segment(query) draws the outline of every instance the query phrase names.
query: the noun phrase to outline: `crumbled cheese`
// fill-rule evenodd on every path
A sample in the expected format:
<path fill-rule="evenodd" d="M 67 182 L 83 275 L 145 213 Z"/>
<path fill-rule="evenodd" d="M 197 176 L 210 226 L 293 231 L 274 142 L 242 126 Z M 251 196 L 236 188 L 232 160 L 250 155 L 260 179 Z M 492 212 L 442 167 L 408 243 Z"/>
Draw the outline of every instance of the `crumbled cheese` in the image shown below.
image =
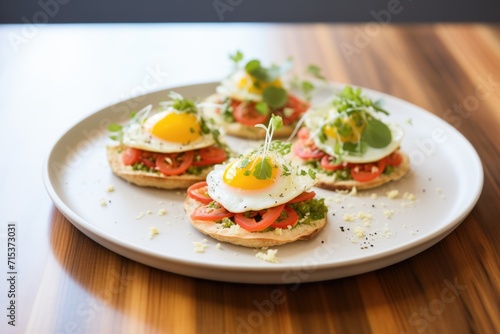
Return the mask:
<path fill-rule="evenodd" d="M 208 243 L 207 239 L 204 239 L 199 242 L 193 242 L 194 247 L 195 245 L 194 251 L 197 253 L 204 253 L 206 248 L 208 248 L 207 241 Z"/>
<path fill-rule="evenodd" d="M 163 208 L 162 208 L 158 210 L 158 214 L 159 216 L 163 216 L 167 214 L 167 211 Z"/>
<path fill-rule="evenodd" d="M 383 231 L 382 231 L 384 235 L 384 236 L 388 237 L 388 238 L 392 236 L 392 233 L 389 228 L 388 225 L 385 225 Z"/>
<path fill-rule="evenodd" d="M 357 194 L 357 188 L 354 186 L 351 190 L 349 194 L 347 195 L 352 196 L 356 196 Z"/>
<path fill-rule="evenodd" d="M 343 217 L 344 221 L 349 222 L 350 222 L 354 221 L 355 217 L 353 215 L 345 213 Z"/>
<path fill-rule="evenodd" d="M 133 219 L 137 220 L 142 219 L 140 218 L 144 217 L 144 212 L 141 212 Z"/>
<path fill-rule="evenodd" d="M 377 197 L 378 197 L 376 193 L 373 193 L 369 196 L 373 199 L 377 199 Z"/>
<path fill-rule="evenodd" d="M 388 210 L 384 210 L 383 213 L 384 214 L 386 218 L 390 219 L 393 215 L 394 214 L 394 210 L 386 209 Z"/>
<path fill-rule="evenodd" d="M 352 208 L 354 205 L 352 203 L 348 203 L 347 207 L 348 205 L 348 208 Z"/>
<path fill-rule="evenodd" d="M 379 170 L 377 166 L 372 166 L 371 171 L 372 174 L 374 174 L 378 172 Z"/>
<path fill-rule="evenodd" d="M 399 195 L 399 191 L 397 190 L 390 190 L 392 191 L 388 191 L 386 194 L 389 199 L 393 199 L 397 197 Z"/>
<path fill-rule="evenodd" d="M 115 189 L 114 185 L 108 185 L 106 189 L 107 192 L 113 192 Z"/>
<path fill-rule="evenodd" d="M 280 228 L 275 228 L 274 230 L 274 234 L 280 236 L 282 235 L 282 229 Z"/>
<path fill-rule="evenodd" d="M 151 215 L 153 212 L 151 210 L 147 210 L 146 214 Z"/>
<path fill-rule="evenodd" d="M 355 235 L 359 238 L 363 238 L 365 235 L 365 229 L 362 227 L 356 226 L 358 227 L 355 227 L 353 231 L 354 235 Z"/>
<path fill-rule="evenodd" d="M 283 111 L 285 117 L 289 117 L 293 115 L 295 111 L 295 109 L 291 108 L 284 108 Z"/>
<path fill-rule="evenodd" d="M 411 193 L 406 192 L 403 194 L 403 198 L 410 201 L 414 201 L 416 199 L 415 195 Z"/>
<path fill-rule="evenodd" d="M 106 199 L 100 199 L 100 205 L 104 207 L 107 206 L 107 202 Z"/>
<path fill-rule="evenodd" d="M 159 232 L 157 228 L 158 227 L 150 227 L 149 229 L 150 231 L 149 238 L 152 239 L 157 235 L 159 234 Z"/>
<path fill-rule="evenodd" d="M 220 243 L 217 243 L 215 247 L 217 249 L 222 250 L 222 247 Z"/>
<path fill-rule="evenodd" d="M 436 187 L 436 192 L 438 193 L 442 193 L 443 192 L 442 188 L 438 187 L 437 189 Z"/>
<path fill-rule="evenodd" d="M 348 194 L 349 192 L 349 190 L 345 190 L 337 189 L 334 191 L 339 194 Z"/>
<path fill-rule="evenodd" d="M 276 255 L 278 250 L 276 249 L 268 249 L 266 253 L 260 252 L 258 252 L 255 256 L 260 259 L 271 263 L 278 263 L 279 261 L 279 260 Z"/>
<path fill-rule="evenodd" d="M 360 211 L 357 215 L 358 218 L 365 222 L 365 223 L 370 222 L 373 217 L 373 215 L 372 214 L 366 213 L 362 211 Z"/>

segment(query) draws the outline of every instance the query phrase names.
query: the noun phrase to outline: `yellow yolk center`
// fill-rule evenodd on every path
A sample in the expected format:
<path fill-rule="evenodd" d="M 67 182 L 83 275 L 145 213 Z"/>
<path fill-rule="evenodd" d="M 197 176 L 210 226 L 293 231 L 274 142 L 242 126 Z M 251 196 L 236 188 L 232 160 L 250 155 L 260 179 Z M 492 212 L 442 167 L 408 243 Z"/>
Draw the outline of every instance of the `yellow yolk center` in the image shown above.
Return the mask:
<path fill-rule="evenodd" d="M 264 179 L 257 178 L 254 174 L 255 171 L 259 172 L 259 168 L 263 168 L 261 166 L 262 159 L 260 157 L 248 162 L 247 166 L 242 167 L 242 161 L 237 161 L 230 164 L 223 173 L 223 182 L 232 187 L 244 190 L 257 190 L 266 188 L 274 184 L 278 171 L 278 167 L 274 165 L 272 161 L 268 158 L 267 159 L 271 166 L 271 177 Z"/>
<path fill-rule="evenodd" d="M 201 128 L 199 120 L 195 115 L 186 113 L 170 113 L 153 125 L 150 133 L 159 138 L 167 141 L 186 144 L 198 139 L 201 135 Z"/>
<path fill-rule="evenodd" d="M 333 138 L 342 142 L 358 142 L 365 127 L 366 126 L 364 122 L 360 125 L 356 124 L 355 120 L 350 117 L 340 119 L 341 125 L 340 124 L 341 129 L 337 126 L 328 124 L 323 127 L 323 131 L 326 136 Z"/>
<path fill-rule="evenodd" d="M 258 94 L 262 94 L 263 90 L 269 86 L 280 87 L 282 87 L 282 83 L 280 79 L 275 79 L 274 81 L 270 82 L 265 82 L 259 81 L 255 79 L 250 75 L 246 74 L 238 81 L 237 85 L 238 89 L 244 89 L 248 91 L 249 93 Z"/>

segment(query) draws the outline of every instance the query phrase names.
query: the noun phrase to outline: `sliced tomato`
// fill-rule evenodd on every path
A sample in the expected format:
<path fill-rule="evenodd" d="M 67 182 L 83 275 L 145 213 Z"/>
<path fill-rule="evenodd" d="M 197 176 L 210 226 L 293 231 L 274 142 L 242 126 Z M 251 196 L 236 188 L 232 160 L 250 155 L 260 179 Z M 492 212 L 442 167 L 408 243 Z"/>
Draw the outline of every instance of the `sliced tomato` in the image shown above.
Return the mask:
<path fill-rule="evenodd" d="M 206 181 L 201 181 L 203 182 L 199 182 L 192 185 L 187 189 L 187 193 L 189 197 L 198 201 L 202 203 L 207 204 L 211 203 L 213 201 L 212 199 L 208 194 L 208 186 Z"/>
<path fill-rule="evenodd" d="M 249 126 L 254 126 L 257 124 L 265 124 L 268 118 L 268 115 L 264 115 L 258 112 L 255 108 L 255 103 L 251 102 L 244 102 L 235 100 L 231 100 L 231 105 L 233 109 L 233 115 L 236 121 L 242 124 Z"/>
<path fill-rule="evenodd" d="M 194 151 L 185 151 L 187 152 L 162 154 L 158 154 L 156 161 L 156 168 L 163 174 L 168 176 L 175 175 L 179 175 L 185 172 L 192 163 L 194 155 Z"/>
<path fill-rule="evenodd" d="M 372 180 L 376 178 L 381 175 L 384 170 L 386 166 L 386 159 L 382 159 L 375 163 L 358 164 L 352 165 L 351 170 L 351 175 L 355 181 L 363 182 L 367 182 Z"/>
<path fill-rule="evenodd" d="M 295 154 L 296 155 L 302 159 L 307 160 L 315 160 L 321 158 L 325 153 L 318 149 L 311 140 L 298 140 L 293 144 L 292 149 Z"/>
<path fill-rule="evenodd" d="M 234 213 L 232 213 L 227 210 L 219 204 L 216 204 L 216 207 L 212 207 L 208 205 L 204 205 L 197 208 L 193 212 L 190 216 L 193 220 L 212 221 L 219 221 L 225 218 L 229 218 L 234 216 Z"/>
<path fill-rule="evenodd" d="M 328 155 L 326 155 L 322 157 L 321 162 L 321 167 L 326 170 L 337 170 L 345 168 L 348 165 L 342 162 L 336 164 L 336 158 L 332 156 Z"/>
<path fill-rule="evenodd" d="M 262 216 L 261 220 L 257 222 L 255 218 L 250 218 L 246 217 L 244 213 L 236 213 L 234 217 L 235 222 L 241 227 L 246 230 L 252 232 L 257 231 L 261 231 L 268 227 L 275 222 L 280 215 L 286 205 L 284 204 L 268 209 Z"/>
<path fill-rule="evenodd" d="M 193 161 L 192 166 L 203 166 L 216 164 L 224 162 L 226 159 L 227 155 L 224 149 L 214 146 L 203 148 L 198 151 L 200 159 L 199 161 Z"/>
<path fill-rule="evenodd" d="M 284 125 L 292 123 L 298 119 L 309 107 L 309 103 L 306 102 L 293 95 L 288 95 L 288 100 L 284 107 L 277 114 L 283 117 L 283 121 Z M 293 109 L 293 113 L 285 115 L 284 108 Z"/>
<path fill-rule="evenodd" d="M 130 147 L 126 147 L 122 152 L 121 158 L 124 165 L 132 165 L 140 161 L 142 153 L 142 151 L 138 149 Z"/>
<path fill-rule="evenodd" d="M 294 203 L 296 203 L 304 201 L 309 200 L 315 197 L 316 193 L 313 191 L 311 191 L 309 192 L 306 191 L 302 193 L 288 202 L 289 204 Z"/>
<path fill-rule="evenodd" d="M 156 166 L 156 162 L 155 164 L 156 155 L 153 159 L 152 155 L 151 157 L 144 157 L 144 155 L 140 158 L 140 162 L 141 162 L 146 166 L 150 168 L 155 168 Z"/>
<path fill-rule="evenodd" d="M 394 152 L 385 158 L 388 165 L 394 166 L 398 166 L 402 163 L 403 159 L 401 155 L 398 152 Z"/>
<path fill-rule="evenodd" d="M 301 127 L 297 133 L 298 138 L 304 140 L 306 140 L 310 138 L 310 134 L 308 129 L 305 127 Z"/>
<path fill-rule="evenodd" d="M 294 227 L 298 222 L 298 218 L 299 219 L 297 214 L 291 207 L 287 206 L 285 206 L 283 211 L 276 221 L 270 225 L 270 227 L 277 228 L 283 228 L 281 229 L 288 228 L 288 226 Z"/>

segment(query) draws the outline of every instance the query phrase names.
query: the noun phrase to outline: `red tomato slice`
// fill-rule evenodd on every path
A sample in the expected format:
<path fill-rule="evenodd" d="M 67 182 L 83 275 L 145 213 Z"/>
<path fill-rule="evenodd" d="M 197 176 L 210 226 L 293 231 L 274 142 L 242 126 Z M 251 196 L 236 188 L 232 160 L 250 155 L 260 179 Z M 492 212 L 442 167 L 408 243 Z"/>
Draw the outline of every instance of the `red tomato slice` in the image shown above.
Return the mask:
<path fill-rule="evenodd" d="M 289 227 L 287 226 L 295 226 L 298 222 L 298 218 L 299 220 L 297 213 L 290 207 L 285 205 L 284 210 L 283 210 L 285 214 L 281 214 L 279 218 L 273 223 L 270 226 L 274 228 L 280 228 L 284 229 Z"/>
<path fill-rule="evenodd" d="M 394 152 L 385 158 L 388 165 L 394 166 L 398 166 L 402 163 L 403 159 L 401 155 L 399 153 L 395 152 Z"/>
<path fill-rule="evenodd" d="M 219 205 L 216 205 L 219 207 L 208 207 L 208 205 L 203 205 L 205 206 L 201 206 L 194 210 L 190 217 L 194 220 L 211 221 L 219 221 L 225 218 L 229 218 L 235 215 Z"/>
<path fill-rule="evenodd" d="M 126 147 L 122 152 L 122 156 L 121 156 L 123 164 L 126 165 L 132 165 L 140 161 L 141 155 L 142 155 L 142 151 L 138 149 L 130 147 Z"/>
<path fill-rule="evenodd" d="M 257 231 L 261 231 L 268 227 L 275 222 L 280 215 L 286 205 L 284 204 L 268 209 L 262 216 L 262 219 L 258 222 L 253 218 L 249 218 L 245 217 L 244 213 L 236 213 L 234 217 L 235 221 L 239 226 L 248 231 L 252 232 Z"/>
<path fill-rule="evenodd" d="M 309 139 L 310 135 L 309 130 L 305 127 L 301 127 L 297 133 L 298 138 L 304 140 L 305 140 Z"/>
<path fill-rule="evenodd" d="M 194 151 L 185 151 L 187 152 L 162 154 L 158 154 L 156 161 L 156 168 L 163 174 L 167 176 L 183 174 L 191 164 L 193 160 L 194 155 Z"/>
<path fill-rule="evenodd" d="M 199 150 L 200 161 L 193 161 L 192 166 L 203 166 L 216 164 L 224 162 L 226 159 L 227 155 L 224 149 L 213 146 L 203 148 Z"/>
<path fill-rule="evenodd" d="M 288 99 L 287 102 L 284 107 L 278 112 L 276 113 L 283 117 L 283 124 L 287 125 L 288 124 L 292 123 L 298 119 L 309 107 L 309 103 L 306 102 L 292 95 L 288 95 Z M 289 108 L 294 110 L 294 111 L 291 115 L 285 116 L 284 114 L 284 110 L 285 108 Z"/>
<path fill-rule="evenodd" d="M 367 182 L 372 180 L 378 177 L 382 173 L 385 168 L 386 164 L 386 159 L 381 159 L 376 163 L 358 164 L 351 166 L 351 175 L 354 180 L 361 182 Z"/>
<path fill-rule="evenodd" d="M 192 185 L 187 189 L 187 193 L 189 197 L 198 201 L 202 203 L 207 204 L 211 203 L 213 201 L 211 197 L 208 194 L 208 186 L 206 181 L 201 181 L 203 182 L 199 182 Z"/>
<path fill-rule="evenodd" d="M 140 163 L 141 162 L 146 166 L 150 168 L 154 168 L 156 167 L 156 163 L 149 159 L 145 157 L 144 158 L 144 153 L 143 155 L 140 159 Z"/>
<path fill-rule="evenodd" d="M 321 167 L 326 170 L 337 170 L 345 168 L 348 165 L 341 162 L 337 164 L 335 162 L 335 157 L 329 155 L 325 155 L 321 160 Z"/>
<path fill-rule="evenodd" d="M 265 124 L 268 118 L 268 115 L 263 115 L 258 112 L 255 108 L 255 103 L 251 102 L 243 102 L 235 100 L 231 100 L 231 105 L 233 109 L 233 115 L 236 121 L 245 125 L 250 126 L 254 126 L 257 124 Z"/>
<path fill-rule="evenodd" d="M 296 203 L 304 201 L 309 200 L 315 197 L 316 193 L 313 191 L 311 191 L 309 192 L 306 191 L 302 193 L 288 202 L 289 204 L 292 203 Z"/>
<path fill-rule="evenodd" d="M 321 158 L 325 153 L 320 150 L 315 146 L 313 142 L 309 140 L 307 141 L 302 140 L 298 140 L 293 144 L 292 149 L 295 154 L 296 155 L 302 159 L 307 160 L 315 160 Z"/>

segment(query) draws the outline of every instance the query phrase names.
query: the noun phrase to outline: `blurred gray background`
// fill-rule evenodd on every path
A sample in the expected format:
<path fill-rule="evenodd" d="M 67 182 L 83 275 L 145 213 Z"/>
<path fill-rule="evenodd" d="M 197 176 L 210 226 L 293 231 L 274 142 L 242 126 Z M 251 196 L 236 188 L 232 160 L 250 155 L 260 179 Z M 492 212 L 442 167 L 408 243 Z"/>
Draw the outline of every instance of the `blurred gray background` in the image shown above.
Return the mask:
<path fill-rule="evenodd" d="M 335 0 L 179 0 L 0 0 L 0 23 L 108 23 L 127 22 L 362 22 L 373 21 L 397 23 L 438 22 L 500 22 L 500 0 Z"/>

